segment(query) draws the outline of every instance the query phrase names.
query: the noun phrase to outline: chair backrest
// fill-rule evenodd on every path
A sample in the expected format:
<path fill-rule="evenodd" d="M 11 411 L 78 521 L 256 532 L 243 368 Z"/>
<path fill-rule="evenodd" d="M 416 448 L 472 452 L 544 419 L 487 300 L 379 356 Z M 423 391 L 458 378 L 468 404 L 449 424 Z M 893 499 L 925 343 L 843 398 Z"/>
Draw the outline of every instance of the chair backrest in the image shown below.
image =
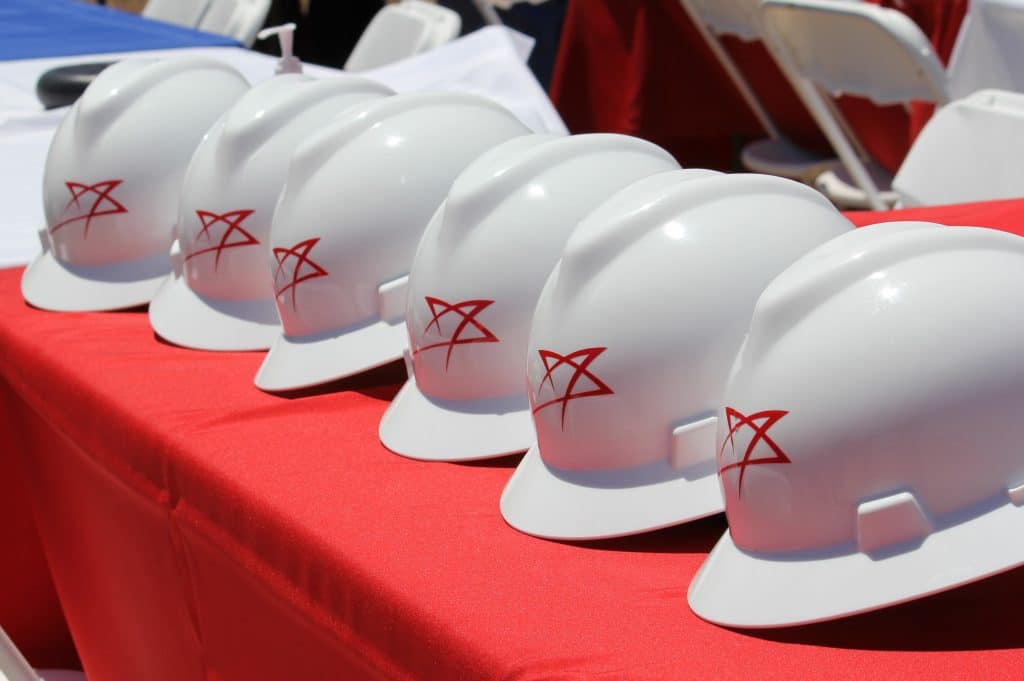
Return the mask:
<path fill-rule="evenodd" d="M 461 20 L 458 14 L 451 9 L 419 0 L 405 0 L 400 3 L 387 5 L 377 12 L 359 39 L 345 65 L 345 69 L 351 71 L 362 71 L 394 62 L 432 49 L 457 37 L 461 28 Z"/>
<path fill-rule="evenodd" d="M 718 35 L 731 35 L 748 42 L 761 39 L 760 0 L 688 0 L 693 9 L 707 26 Z"/>
<path fill-rule="evenodd" d="M 213 0 L 198 26 L 199 30 L 228 36 L 234 38 L 247 47 L 252 45 L 258 32 L 262 28 L 270 9 L 272 0 Z"/>
<path fill-rule="evenodd" d="M 1024 94 L 1000 90 L 982 90 L 948 105 L 934 114 L 915 141 L 893 181 L 893 187 L 899 192 L 903 206 L 929 205 L 1024 197 L 1024 175 L 1021 171 L 1021 160 L 1024 156 Z"/>
<path fill-rule="evenodd" d="M 846 0 L 764 0 L 761 7 L 761 18 L 765 37 L 772 49 L 781 55 L 796 72 L 830 92 L 860 95 L 882 105 L 920 100 L 944 103 L 950 101 L 946 74 L 928 39 L 911 19 L 899 11 L 865 3 Z"/>
<path fill-rule="evenodd" d="M 211 0 L 148 0 L 142 12 L 143 16 L 151 19 L 193 28 L 198 26 L 209 5 Z"/>

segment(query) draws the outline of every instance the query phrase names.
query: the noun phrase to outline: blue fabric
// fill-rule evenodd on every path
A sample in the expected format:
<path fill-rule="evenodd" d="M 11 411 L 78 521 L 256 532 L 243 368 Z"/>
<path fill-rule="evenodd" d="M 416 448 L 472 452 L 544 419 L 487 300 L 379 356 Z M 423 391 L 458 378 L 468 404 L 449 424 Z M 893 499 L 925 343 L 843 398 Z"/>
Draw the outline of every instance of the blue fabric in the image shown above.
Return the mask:
<path fill-rule="evenodd" d="M 238 42 L 229 37 L 205 33 L 186 28 L 147 19 L 125 12 L 72 0 L 0 0 L 0 60 L 6 60 L 185 47 L 214 46 L 239 46 Z"/>

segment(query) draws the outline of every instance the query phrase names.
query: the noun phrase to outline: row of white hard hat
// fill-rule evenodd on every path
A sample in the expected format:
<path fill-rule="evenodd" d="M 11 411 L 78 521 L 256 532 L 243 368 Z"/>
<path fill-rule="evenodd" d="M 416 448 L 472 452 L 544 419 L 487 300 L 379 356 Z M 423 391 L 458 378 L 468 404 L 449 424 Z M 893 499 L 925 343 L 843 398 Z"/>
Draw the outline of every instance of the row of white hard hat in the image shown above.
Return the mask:
<path fill-rule="evenodd" d="M 58 130 L 46 170 L 47 251 L 25 273 L 22 290 L 31 304 L 57 310 L 113 309 L 146 303 L 158 335 L 181 345 L 209 349 L 271 349 L 255 382 L 266 390 L 284 390 L 324 383 L 406 356 L 411 376 L 381 421 L 381 440 L 399 455 L 428 460 L 473 460 L 528 450 L 501 496 L 501 513 L 514 528 L 546 538 L 583 539 L 624 536 L 727 511 L 730 527 L 690 587 L 690 605 L 705 619 L 734 626 L 760 627 L 812 622 L 882 607 L 978 579 L 1024 562 L 1024 545 L 1012 536 L 1024 523 L 1024 455 L 1014 449 L 1023 434 L 1024 366 L 1014 361 L 1024 330 L 1017 308 L 1024 251 L 1020 238 L 990 230 L 898 222 L 856 230 L 819 194 L 800 184 L 765 176 L 682 170 L 662 149 L 641 140 L 617 135 L 533 136 L 507 112 L 482 98 L 456 94 L 394 95 L 357 77 L 320 82 L 286 75 L 249 91 L 238 75 L 213 62 L 181 61 L 113 66 L 95 81 Z"/>

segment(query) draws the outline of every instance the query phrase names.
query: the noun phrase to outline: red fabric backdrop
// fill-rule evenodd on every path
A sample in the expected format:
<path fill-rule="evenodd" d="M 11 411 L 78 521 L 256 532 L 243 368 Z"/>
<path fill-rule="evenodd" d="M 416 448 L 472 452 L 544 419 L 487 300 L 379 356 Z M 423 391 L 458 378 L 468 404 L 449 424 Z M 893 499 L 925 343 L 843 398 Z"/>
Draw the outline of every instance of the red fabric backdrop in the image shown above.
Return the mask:
<path fill-rule="evenodd" d="M 263 394 L 250 385 L 260 354 L 193 352 L 157 341 L 143 313 L 52 314 L 27 307 L 18 292 L 19 270 L 0 271 L 0 387 L 5 465 L 13 458 L 23 465 L 46 555 L 90 681 L 222 679 L 358 678 L 775 679 L 1018 678 L 1024 631 L 1018 624 L 1018 604 L 1024 596 L 1024 571 L 1019 570 L 939 596 L 834 623 L 778 631 L 737 632 L 702 623 L 687 610 L 684 593 L 692 576 L 726 525 L 720 517 L 633 538 L 576 545 L 528 538 L 504 525 L 498 511 L 498 497 L 516 459 L 470 465 L 416 463 L 388 453 L 376 440 L 377 422 L 403 375 L 396 364 L 357 380 L 284 398 Z M 1024 234 L 1024 200 L 851 216 L 858 223 L 905 218 L 988 225 Z"/>
<path fill-rule="evenodd" d="M 552 98 L 572 132 L 612 131 L 642 136 L 669 149 L 685 165 L 728 169 L 742 143 L 764 134 L 677 0 L 570 0 L 551 89 Z M 723 41 L 781 130 L 797 142 L 820 150 L 828 150 L 827 143 L 762 44 L 727 38 Z M 878 107 L 865 100 L 845 96 L 840 105 L 867 149 L 889 170 L 895 172 L 916 134 L 931 115 L 930 105 L 913 105 L 910 115 L 901 107 Z M 969 0 L 872 0 L 908 13 L 931 39 L 942 59 L 948 60 Z"/>

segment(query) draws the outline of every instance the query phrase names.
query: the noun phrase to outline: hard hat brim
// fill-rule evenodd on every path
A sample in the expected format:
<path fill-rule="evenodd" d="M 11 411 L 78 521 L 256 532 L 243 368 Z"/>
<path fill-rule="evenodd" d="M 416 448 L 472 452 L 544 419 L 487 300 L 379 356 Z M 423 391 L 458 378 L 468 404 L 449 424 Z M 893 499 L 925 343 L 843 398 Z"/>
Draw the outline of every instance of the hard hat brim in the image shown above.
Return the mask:
<path fill-rule="evenodd" d="M 525 394 L 490 400 L 442 401 L 429 397 L 419 388 L 414 379 L 410 378 L 392 402 L 382 418 L 379 428 L 379 434 L 382 444 L 394 453 L 413 459 L 432 461 L 467 461 L 493 458 L 525 451 L 535 439 L 528 398 Z"/>
<path fill-rule="evenodd" d="M 57 260 L 52 251 L 46 250 L 24 270 L 21 282 L 22 295 L 29 304 L 42 309 L 61 312 L 107 311 L 141 306 L 149 302 L 171 269 L 170 258 L 166 255 L 93 267 L 74 266 Z"/>
<path fill-rule="evenodd" d="M 280 334 L 273 342 L 254 380 L 256 387 L 269 392 L 277 392 L 307 388 L 352 376 L 401 359 L 403 351 L 409 344 L 404 320 L 393 324 L 377 321 L 358 328 L 312 337 L 293 338 Z"/>
<path fill-rule="evenodd" d="M 544 462 L 536 443 L 527 452 L 504 489 L 500 504 L 502 515 L 511 526 L 525 533 L 544 538 L 562 540 L 585 540 L 621 537 L 659 529 L 702 518 L 723 511 L 723 503 L 717 478 L 713 466 L 699 477 L 685 478 L 666 461 L 623 471 L 558 471 Z"/>
<path fill-rule="evenodd" d="M 965 521 L 935 531 L 915 547 L 902 552 L 871 556 L 849 546 L 830 554 L 776 557 L 747 552 L 736 546 L 728 530 L 718 542 L 690 584 L 687 600 L 695 615 L 722 626 L 742 628 L 771 628 L 822 622 L 884 608 L 952 589 L 1024 565 L 1024 543 L 1012 540 L 1024 530 L 1024 509 L 1008 501 Z"/>
<path fill-rule="evenodd" d="M 184 278 L 171 276 L 167 277 L 152 299 L 149 309 L 149 320 L 154 331 L 165 340 L 181 346 L 203 350 L 224 351 L 242 351 L 267 350 L 282 331 L 273 299 L 241 300 L 219 300 L 199 295 L 188 286 Z"/>

